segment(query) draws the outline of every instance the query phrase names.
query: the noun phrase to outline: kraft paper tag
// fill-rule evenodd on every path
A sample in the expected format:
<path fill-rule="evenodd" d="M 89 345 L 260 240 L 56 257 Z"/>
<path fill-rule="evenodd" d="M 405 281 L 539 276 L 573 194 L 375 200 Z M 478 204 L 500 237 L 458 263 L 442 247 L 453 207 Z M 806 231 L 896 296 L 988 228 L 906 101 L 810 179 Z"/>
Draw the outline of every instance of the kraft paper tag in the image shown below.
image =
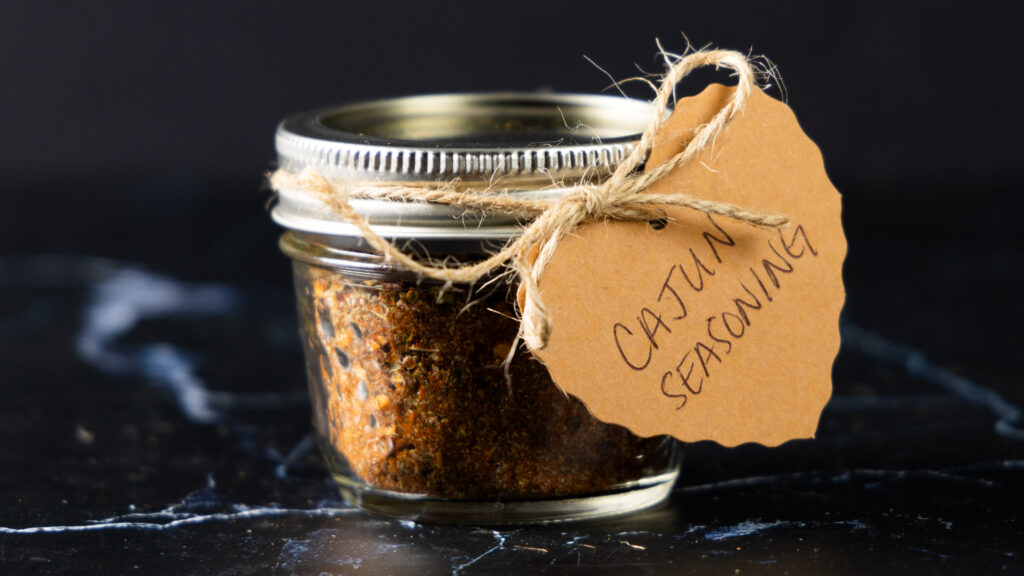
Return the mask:
<path fill-rule="evenodd" d="M 755 89 L 744 110 L 703 154 L 652 186 L 651 193 L 683 192 L 707 200 L 728 202 L 751 210 L 784 213 L 793 220 L 786 230 L 766 229 L 682 207 L 665 207 L 669 221 L 660 231 L 644 222 L 588 222 L 560 244 L 540 280 L 540 293 L 552 320 L 549 346 L 536 352 L 560 388 L 582 400 L 597 419 L 626 426 L 640 437 L 666 433 L 684 441 L 713 440 L 728 447 L 752 441 L 772 447 L 792 439 L 814 437 L 821 411 L 831 395 L 831 371 L 840 343 L 838 320 L 845 296 L 841 273 L 847 247 L 840 219 L 841 197 L 827 177 L 819 149 L 802 131 L 789 107 Z M 655 165 L 681 151 L 697 127 L 707 122 L 730 99 L 732 89 L 714 84 L 695 97 L 681 100 L 656 140 L 647 165 Z"/>

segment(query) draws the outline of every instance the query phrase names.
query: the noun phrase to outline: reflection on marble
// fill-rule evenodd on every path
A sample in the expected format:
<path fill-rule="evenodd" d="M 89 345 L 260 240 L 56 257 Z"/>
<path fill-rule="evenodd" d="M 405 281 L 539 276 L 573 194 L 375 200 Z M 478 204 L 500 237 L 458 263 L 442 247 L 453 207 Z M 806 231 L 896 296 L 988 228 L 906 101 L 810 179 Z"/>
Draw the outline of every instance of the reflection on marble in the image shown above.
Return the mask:
<path fill-rule="evenodd" d="M 903 367 L 909 377 L 916 378 L 956 396 L 963 401 L 983 406 L 992 412 L 996 418 L 995 429 L 997 434 L 1018 441 L 1024 441 L 1024 433 L 1021 409 L 1008 402 L 1003 396 L 996 391 L 985 387 L 965 376 L 953 373 L 930 361 L 923 352 L 910 346 L 899 344 L 888 340 L 882 336 L 854 324 L 847 323 L 842 328 L 842 346 L 860 351 L 873 360 L 892 364 Z"/>
<path fill-rule="evenodd" d="M 201 514 L 174 513 L 171 518 L 165 522 L 155 522 L 169 517 L 166 511 L 141 514 L 131 514 L 95 521 L 89 524 L 64 526 L 44 526 L 28 528 L 19 528 L 0 527 L 0 534 L 24 535 L 39 534 L 57 534 L 81 532 L 92 532 L 104 530 L 120 530 L 124 529 L 161 531 L 213 522 L 231 522 L 245 520 L 273 518 L 287 516 L 299 516 L 305 518 L 331 518 L 355 512 L 353 508 L 333 508 L 291 509 L 271 507 L 248 508 L 241 505 L 236 512 Z"/>
<path fill-rule="evenodd" d="M 235 409 L 277 409 L 295 399 L 277 394 L 252 394 L 230 393 L 209 390 L 197 373 L 199 359 L 197 351 L 187 351 L 166 342 L 148 342 L 132 346 L 119 342 L 142 322 L 167 318 L 184 318 L 198 323 L 210 316 L 237 314 L 241 308 L 242 294 L 231 287 L 215 284 L 189 284 L 136 268 L 124 267 L 115 270 L 93 286 L 90 301 L 86 304 L 82 328 L 76 340 L 76 350 L 82 359 L 102 371 L 123 376 L 134 376 L 150 384 L 164 388 L 174 396 L 186 417 L 197 424 L 210 424 L 219 421 L 223 412 Z"/>

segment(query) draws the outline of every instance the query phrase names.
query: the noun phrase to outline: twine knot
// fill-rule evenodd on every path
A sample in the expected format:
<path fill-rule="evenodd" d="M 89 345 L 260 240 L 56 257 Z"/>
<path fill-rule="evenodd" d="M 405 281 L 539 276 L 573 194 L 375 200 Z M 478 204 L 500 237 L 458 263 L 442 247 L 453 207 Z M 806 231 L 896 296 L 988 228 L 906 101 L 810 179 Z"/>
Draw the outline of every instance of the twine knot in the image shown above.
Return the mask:
<path fill-rule="evenodd" d="M 646 194 L 644 189 L 703 152 L 744 108 L 748 97 L 756 86 L 753 68 L 745 55 L 729 50 L 702 50 L 679 57 L 665 57 L 670 63 L 653 101 L 654 119 L 642 134 L 638 144 L 602 184 L 583 183 L 573 186 L 558 200 L 528 200 L 505 194 L 484 194 L 460 191 L 453 186 L 402 186 L 332 181 L 308 168 L 298 175 L 279 169 L 270 176 L 273 190 L 301 190 L 317 196 L 361 233 L 369 245 L 387 261 L 403 267 L 421 276 L 452 283 L 472 283 L 504 267 L 514 268 L 523 291 L 520 335 L 531 349 L 538 350 L 546 346 L 551 333 L 551 321 L 540 295 L 538 279 L 563 238 L 584 221 L 598 218 L 643 221 L 658 219 L 660 206 L 683 206 L 760 226 L 783 227 L 790 221 L 785 215 L 751 211 L 732 204 L 709 201 L 683 194 Z M 480 261 L 452 266 L 444 262 L 422 261 L 414 258 L 375 232 L 368 223 L 350 204 L 351 198 L 367 198 L 438 203 L 534 219 L 520 235 L 497 252 Z M 730 100 L 704 125 L 699 128 L 683 150 L 667 161 L 645 172 L 639 172 L 664 121 L 676 84 L 694 70 L 705 66 L 731 69 L 737 78 L 737 85 Z M 517 347 L 512 346 L 506 365 Z"/>
<path fill-rule="evenodd" d="M 569 190 L 565 195 L 566 204 L 575 204 L 580 213 L 579 218 L 583 219 L 607 217 L 613 210 L 614 200 L 608 193 L 604 186 L 579 186 Z"/>

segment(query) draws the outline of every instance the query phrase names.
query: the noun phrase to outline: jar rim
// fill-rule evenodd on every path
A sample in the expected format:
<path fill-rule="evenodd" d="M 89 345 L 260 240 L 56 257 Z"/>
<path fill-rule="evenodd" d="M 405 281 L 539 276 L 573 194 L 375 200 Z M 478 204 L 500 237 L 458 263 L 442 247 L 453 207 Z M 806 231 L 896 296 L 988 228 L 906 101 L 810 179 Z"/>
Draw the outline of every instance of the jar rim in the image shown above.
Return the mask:
<path fill-rule="evenodd" d="M 295 174 L 310 168 L 326 178 L 365 184 L 456 181 L 472 191 L 473 187 L 495 183 L 510 193 L 534 199 L 558 199 L 567 187 L 587 178 L 591 183 L 607 177 L 638 143 L 641 133 L 650 123 L 656 110 L 649 102 L 610 95 L 505 92 L 408 96 L 320 109 L 288 117 L 278 127 L 276 141 L 279 168 Z M 447 205 L 372 199 L 353 199 L 349 202 L 383 238 L 422 241 L 427 247 L 456 240 L 460 246 L 507 240 L 520 233 L 523 223 L 512 216 L 472 213 Z M 363 246 L 360 231 L 329 208 L 323 199 L 300 190 L 281 189 L 271 216 L 279 224 L 289 229 L 349 238 L 354 248 Z"/>
<path fill-rule="evenodd" d="M 594 171 L 610 172 L 632 148 L 653 118 L 654 109 L 648 102 L 617 96 L 584 94 L 503 92 L 499 93 L 441 94 L 399 97 L 321 109 L 290 116 L 280 123 L 276 137 L 279 166 L 294 173 L 313 167 L 324 176 L 359 181 L 431 181 L 458 178 L 463 181 L 490 181 L 497 177 L 555 179 L 570 179 Z"/>

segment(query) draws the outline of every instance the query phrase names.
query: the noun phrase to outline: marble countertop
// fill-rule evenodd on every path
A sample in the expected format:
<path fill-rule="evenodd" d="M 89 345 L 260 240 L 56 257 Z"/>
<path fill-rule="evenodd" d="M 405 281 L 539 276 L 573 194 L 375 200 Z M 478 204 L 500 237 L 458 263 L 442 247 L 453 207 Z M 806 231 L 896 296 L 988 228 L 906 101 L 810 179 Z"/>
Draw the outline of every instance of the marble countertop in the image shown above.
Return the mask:
<path fill-rule="evenodd" d="M 843 347 L 835 368 L 834 395 L 823 416 L 817 438 L 770 449 L 749 444 L 729 450 L 710 443 L 686 445 L 681 479 L 668 503 L 638 514 L 605 521 L 511 528 L 433 525 L 376 518 L 341 501 L 313 442 L 287 262 L 274 248 L 276 233 L 253 186 L 185 180 L 155 191 L 133 182 L 69 182 L 12 189 L 0 218 L 0 491 L 0 573 L 9 574 L 319 574 L 688 573 L 1024 573 L 1024 424 L 1017 328 L 1023 315 L 1017 302 L 1024 261 L 1019 225 L 1007 222 L 1005 193 L 984 194 L 967 214 L 937 200 L 912 217 L 936 230 L 929 238 L 906 220 L 916 197 L 847 192 L 846 215 L 851 251 L 845 270 L 850 298 L 842 321 Z"/>

